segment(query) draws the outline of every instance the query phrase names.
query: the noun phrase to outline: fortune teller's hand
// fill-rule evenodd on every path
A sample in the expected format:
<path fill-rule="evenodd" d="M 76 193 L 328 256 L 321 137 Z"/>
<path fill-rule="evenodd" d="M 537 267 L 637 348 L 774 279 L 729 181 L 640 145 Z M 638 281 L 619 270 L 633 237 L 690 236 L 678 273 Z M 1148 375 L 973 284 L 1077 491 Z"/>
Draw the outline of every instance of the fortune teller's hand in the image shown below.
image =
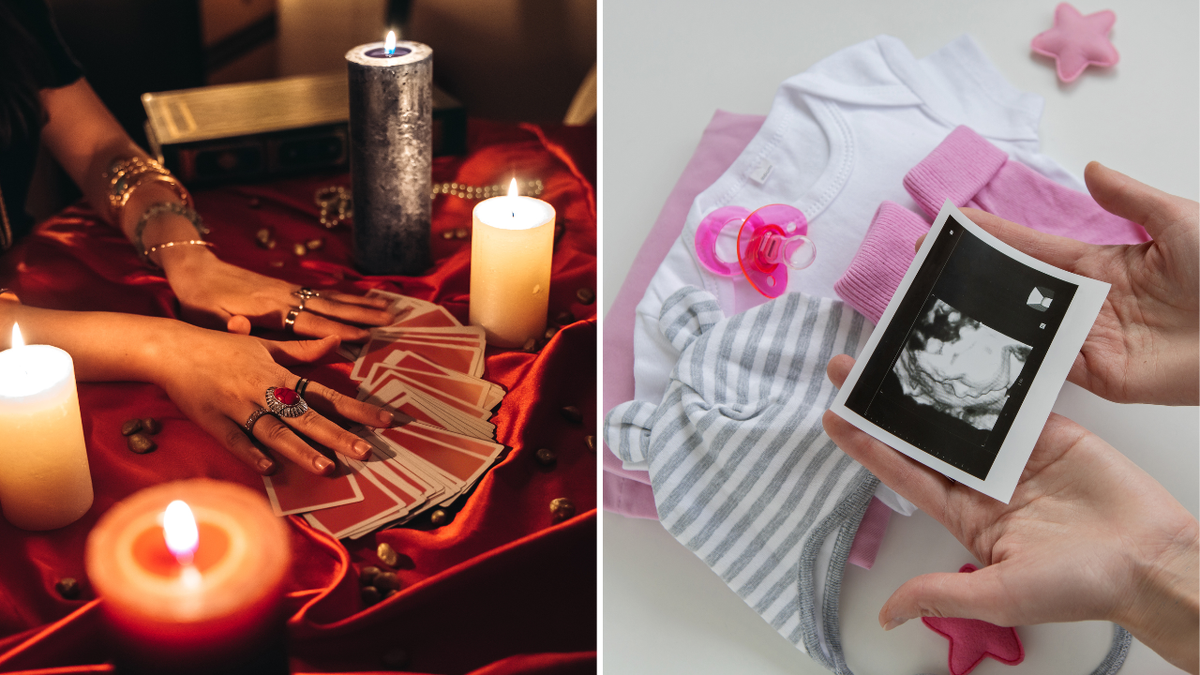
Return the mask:
<path fill-rule="evenodd" d="M 1062 416 L 1051 415 L 1008 505 L 948 479 L 879 442 L 829 411 L 823 420 L 826 432 L 844 451 L 948 529 L 985 567 L 971 574 L 947 573 L 921 575 L 903 584 L 884 605 L 878 618 L 886 630 L 919 616 L 976 618 L 1003 626 L 1094 619 L 1113 620 L 1171 662 L 1196 674 L 1200 631 L 1200 589 L 1196 562 L 1200 553 L 1200 529 L 1195 518 L 1158 483 L 1104 441 Z M 832 383 L 841 387 L 855 360 L 843 354 L 832 359 L 827 370 Z"/>
<path fill-rule="evenodd" d="M 268 407 L 267 388 L 286 388 L 276 398 L 287 404 L 300 379 L 282 366 L 319 360 L 336 348 L 340 341 L 333 337 L 316 340 L 280 342 L 204 329 L 173 321 L 155 336 L 161 368 L 151 371 L 150 377 L 166 391 L 177 406 L 190 418 L 223 444 L 230 452 L 263 475 L 275 471 L 275 462 L 255 446 L 247 434 L 248 423 L 254 436 L 266 448 L 317 474 L 331 472 L 333 463 L 296 434 L 346 456 L 361 459 L 369 454 L 371 446 L 329 419 L 383 427 L 393 424 L 396 414 L 343 395 L 316 382 L 308 382 L 301 399 L 309 407 L 306 411 L 288 410 L 276 415 L 257 412 Z"/>
<path fill-rule="evenodd" d="M 1111 401 L 1193 406 L 1200 402 L 1200 249 L 1197 202 L 1166 194 L 1093 161 L 1086 168 L 1085 177 L 1090 193 L 1104 209 L 1142 225 L 1153 238 L 1152 242 L 1123 246 L 1098 246 L 1037 232 L 979 210 L 962 209 L 970 219 L 1013 247 L 1063 269 L 1113 285 L 1100 313 L 1067 379 Z"/>
<path fill-rule="evenodd" d="M 224 262 L 205 249 L 197 247 L 181 247 L 161 251 L 162 264 L 169 282 L 181 303 L 184 317 L 200 325 L 224 328 L 233 333 L 248 334 L 252 327 L 273 330 L 289 330 L 298 335 L 313 337 L 335 336 L 346 342 L 360 342 L 369 338 L 368 330 L 351 324 L 374 326 L 390 324 L 393 318 L 386 310 L 388 303 L 385 299 L 362 297 L 323 289 L 318 296 L 300 297 L 298 287 L 278 279 L 264 276 Z"/>

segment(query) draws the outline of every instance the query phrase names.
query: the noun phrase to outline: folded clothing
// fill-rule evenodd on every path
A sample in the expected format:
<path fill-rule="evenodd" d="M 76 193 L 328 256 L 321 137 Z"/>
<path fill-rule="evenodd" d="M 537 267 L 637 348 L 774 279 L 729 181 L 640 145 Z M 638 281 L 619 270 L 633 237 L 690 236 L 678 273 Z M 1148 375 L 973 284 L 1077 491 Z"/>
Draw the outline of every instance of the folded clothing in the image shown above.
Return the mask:
<path fill-rule="evenodd" d="M 1040 231 L 1092 244 L 1137 244 L 1151 239 L 1141 225 L 1106 212 L 1090 195 L 1058 184 L 1030 170 L 966 126 L 959 126 L 905 176 L 903 185 L 925 214 L 926 219 L 891 201 L 882 202 L 848 268 L 833 287 L 844 301 L 876 324 L 915 256 L 915 241 L 926 232 L 947 199 L 958 207 L 978 208 Z"/>

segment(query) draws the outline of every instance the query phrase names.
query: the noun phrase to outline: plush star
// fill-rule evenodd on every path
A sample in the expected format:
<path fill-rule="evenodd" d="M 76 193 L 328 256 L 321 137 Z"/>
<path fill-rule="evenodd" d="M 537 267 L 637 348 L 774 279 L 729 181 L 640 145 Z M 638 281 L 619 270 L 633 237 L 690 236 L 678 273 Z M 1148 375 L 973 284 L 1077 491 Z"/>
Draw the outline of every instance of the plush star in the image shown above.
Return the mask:
<path fill-rule="evenodd" d="M 1115 22 L 1115 13 L 1107 10 L 1083 16 L 1073 6 L 1064 2 L 1056 6 L 1054 24 L 1051 29 L 1039 34 L 1032 41 L 1031 46 L 1034 52 L 1056 59 L 1057 76 L 1064 82 L 1070 82 L 1076 79 L 1088 65 L 1110 67 L 1118 62 L 1119 56 L 1108 37 Z"/>
<path fill-rule="evenodd" d="M 967 675 L 987 656 L 1006 664 L 1013 665 L 1021 663 L 1024 657 L 1023 647 L 1014 628 L 999 626 L 975 619 L 923 617 L 922 621 L 931 629 L 949 639 L 948 665 L 952 675 Z M 960 569 L 960 573 L 970 573 L 977 569 L 973 564 L 966 564 Z"/>

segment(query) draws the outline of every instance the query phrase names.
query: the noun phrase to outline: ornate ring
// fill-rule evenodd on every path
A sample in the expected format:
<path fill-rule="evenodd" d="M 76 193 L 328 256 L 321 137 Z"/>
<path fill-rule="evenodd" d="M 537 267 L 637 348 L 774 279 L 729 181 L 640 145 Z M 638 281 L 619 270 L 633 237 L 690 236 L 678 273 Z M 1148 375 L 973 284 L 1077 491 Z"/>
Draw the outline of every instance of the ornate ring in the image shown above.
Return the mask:
<path fill-rule="evenodd" d="M 300 378 L 294 389 L 295 393 L 300 396 L 303 397 L 303 396 L 310 381 L 308 378 Z"/>
<path fill-rule="evenodd" d="M 321 297 L 321 293 L 308 287 L 302 287 L 292 293 L 292 294 L 304 300 L 316 297 Z"/>
<path fill-rule="evenodd" d="M 266 414 L 270 414 L 269 410 L 259 407 L 253 412 L 251 414 L 243 425 L 244 428 L 247 434 L 253 436 L 252 430 L 259 418 Z"/>
<path fill-rule="evenodd" d="M 265 398 L 267 405 L 271 412 L 282 417 L 297 417 L 308 411 L 309 407 L 302 397 L 294 390 L 282 387 L 268 387 L 265 393 Z"/>
<path fill-rule="evenodd" d="M 296 319 L 301 312 L 305 310 L 302 305 L 288 311 L 284 321 L 284 329 L 290 332 L 294 332 L 294 324 Z"/>

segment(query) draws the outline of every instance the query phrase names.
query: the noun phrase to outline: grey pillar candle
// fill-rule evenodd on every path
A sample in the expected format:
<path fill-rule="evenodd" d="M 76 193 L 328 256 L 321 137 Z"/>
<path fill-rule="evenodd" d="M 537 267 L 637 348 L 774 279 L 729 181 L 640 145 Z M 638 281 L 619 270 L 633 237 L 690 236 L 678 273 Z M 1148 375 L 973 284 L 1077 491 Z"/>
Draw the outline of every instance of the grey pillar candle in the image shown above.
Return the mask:
<path fill-rule="evenodd" d="M 431 212 L 432 118 L 432 49 L 424 44 L 401 40 L 390 57 L 382 42 L 362 45 L 348 52 L 352 190 L 354 214 L 354 255 L 356 264 L 369 274 L 420 275 L 430 266 L 429 236 Z"/>

